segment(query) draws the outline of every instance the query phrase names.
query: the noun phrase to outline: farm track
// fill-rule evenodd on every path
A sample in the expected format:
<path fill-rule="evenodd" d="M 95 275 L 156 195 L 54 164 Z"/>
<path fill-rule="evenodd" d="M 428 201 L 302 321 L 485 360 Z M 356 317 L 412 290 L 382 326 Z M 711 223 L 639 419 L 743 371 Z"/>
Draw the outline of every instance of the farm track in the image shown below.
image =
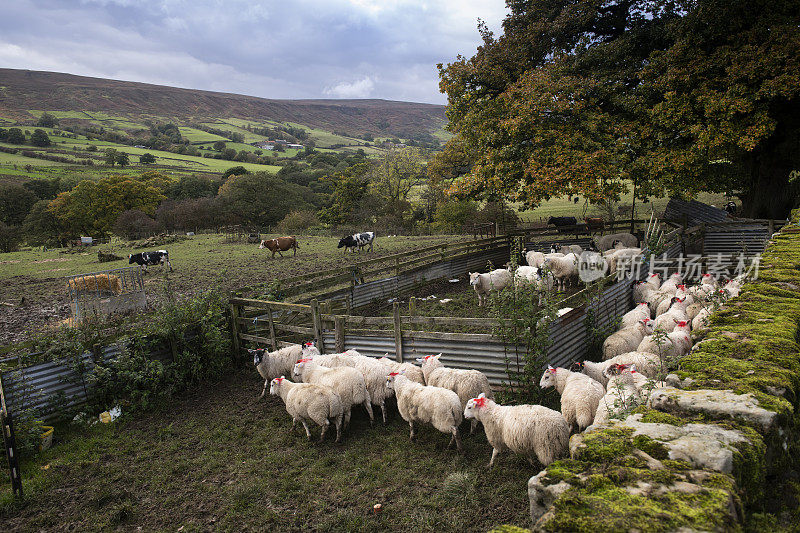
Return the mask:
<path fill-rule="evenodd" d="M 491 472 L 484 468 L 491 451 L 483 434 L 464 438 L 465 456 L 446 449 L 448 437 L 424 426 L 414 444 L 408 442 L 408 427 L 393 409 L 388 427 L 370 428 L 365 415 L 356 408 L 351 428 L 341 442 L 308 443 L 301 431 L 292 434 L 290 422 L 279 399 L 256 400 L 262 382 L 250 368 L 233 372 L 227 379 L 210 387 L 199 387 L 170 402 L 166 409 L 114 424 L 69 432 L 67 439 L 22 467 L 29 497 L 21 507 L 0 508 L 3 531 L 174 530 L 183 526 L 184 531 L 232 530 L 241 531 L 428 531 L 459 532 L 486 531 L 501 523 L 528 525 L 527 479 L 540 470 L 515 455 L 504 454 Z M 445 479 L 455 472 L 469 480 L 454 490 L 445 490 Z M 373 514 L 373 504 L 382 503 L 383 513 Z M 0 495 L 9 490 L 7 480 L 0 483 Z"/>

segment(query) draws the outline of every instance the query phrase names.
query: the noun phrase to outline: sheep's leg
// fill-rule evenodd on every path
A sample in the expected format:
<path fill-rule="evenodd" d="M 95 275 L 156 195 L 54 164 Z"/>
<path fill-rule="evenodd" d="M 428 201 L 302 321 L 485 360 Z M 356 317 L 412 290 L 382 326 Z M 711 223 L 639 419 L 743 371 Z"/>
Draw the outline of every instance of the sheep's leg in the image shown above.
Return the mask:
<path fill-rule="evenodd" d="M 323 423 L 320 437 L 319 442 L 323 442 L 325 435 L 327 431 L 330 426 L 330 422 L 326 419 Z"/>
<path fill-rule="evenodd" d="M 371 427 L 374 426 L 374 416 L 372 408 L 371 402 L 368 398 L 363 404 L 368 414 L 370 419 L 370 423 Z"/>
<path fill-rule="evenodd" d="M 345 410 L 344 417 L 344 426 L 345 428 L 349 427 L 350 420 L 351 416 L 351 409 L 349 408 Z"/>
<path fill-rule="evenodd" d="M 338 415 L 335 421 L 336 433 L 336 438 L 335 442 L 340 442 L 341 438 L 341 437 L 342 415 Z"/>
<path fill-rule="evenodd" d="M 308 424 L 305 419 L 301 419 L 301 422 L 306 431 L 307 437 L 309 441 L 312 440 L 312 436 Z"/>
<path fill-rule="evenodd" d="M 292 423 L 291 430 L 293 434 L 294 434 L 296 430 L 297 419 L 295 418 L 292 419 Z"/>
<path fill-rule="evenodd" d="M 386 409 L 385 403 L 382 402 L 380 405 L 382 413 L 383 424 L 385 425 L 387 424 L 387 420 Z"/>
<path fill-rule="evenodd" d="M 463 449 L 461 440 L 460 433 L 458 426 L 455 426 L 454 430 L 453 431 L 453 437 L 455 440 L 456 446 L 459 453 L 463 453 Z"/>
<path fill-rule="evenodd" d="M 499 454 L 500 450 L 496 448 L 493 448 L 492 455 L 488 464 L 488 468 L 492 468 L 496 459 Z"/>
<path fill-rule="evenodd" d="M 415 430 L 413 421 L 409 421 L 410 431 L 410 440 L 413 441 L 414 441 L 416 435 L 415 434 Z"/>
<path fill-rule="evenodd" d="M 476 431 L 478 423 L 479 422 L 475 419 L 471 419 L 470 435 L 474 435 Z"/>
<path fill-rule="evenodd" d="M 268 382 L 269 384 L 269 380 L 266 380 L 261 394 L 259 398 L 260 399 L 264 397 L 266 393 Z"/>

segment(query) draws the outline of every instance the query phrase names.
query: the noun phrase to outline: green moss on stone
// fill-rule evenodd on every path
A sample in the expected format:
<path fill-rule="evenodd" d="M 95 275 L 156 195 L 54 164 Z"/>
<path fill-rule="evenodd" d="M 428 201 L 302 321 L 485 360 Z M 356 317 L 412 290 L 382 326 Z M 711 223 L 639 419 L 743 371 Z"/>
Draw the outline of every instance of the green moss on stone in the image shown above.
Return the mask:
<path fill-rule="evenodd" d="M 730 495 L 727 491 L 712 488 L 689 494 L 675 491 L 649 497 L 634 495 L 623 489 L 612 485 L 602 484 L 595 491 L 582 487 L 570 489 L 556 501 L 553 515 L 541 525 L 544 531 L 568 531 L 579 532 L 639 530 L 645 532 L 672 531 L 681 527 L 686 527 L 701 530 L 740 530 L 730 511 Z"/>
<path fill-rule="evenodd" d="M 619 428 L 613 427 L 590 433 L 584 436 L 583 441 L 583 446 L 577 451 L 578 459 L 584 461 L 602 463 L 609 463 L 615 459 L 629 454 L 633 448 L 630 437 L 633 431 L 631 428 Z"/>
<path fill-rule="evenodd" d="M 655 423 L 668 424 L 678 426 L 683 426 L 690 422 L 690 420 L 667 413 L 649 408 L 645 406 L 640 406 L 633 412 L 636 413 L 642 414 L 641 422 L 648 423 Z"/>
<path fill-rule="evenodd" d="M 656 459 L 661 460 L 667 459 L 669 455 L 668 450 L 664 444 L 651 438 L 651 437 L 644 435 L 638 435 L 633 438 L 633 445 L 647 454 Z"/>

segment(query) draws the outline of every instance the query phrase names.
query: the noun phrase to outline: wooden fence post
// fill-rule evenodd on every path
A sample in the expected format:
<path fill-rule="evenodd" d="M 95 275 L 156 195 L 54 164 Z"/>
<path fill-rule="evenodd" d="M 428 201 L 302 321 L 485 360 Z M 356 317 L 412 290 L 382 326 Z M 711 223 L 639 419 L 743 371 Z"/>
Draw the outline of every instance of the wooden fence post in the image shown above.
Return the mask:
<path fill-rule="evenodd" d="M 276 351 L 278 349 L 276 336 L 274 324 L 273 311 L 271 307 L 267 308 L 268 321 L 271 343 L 272 351 Z"/>
<path fill-rule="evenodd" d="M 345 351 L 345 318 L 337 314 L 334 319 L 335 333 L 335 349 L 337 353 L 341 353 Z"/>
<path fill-rule="evenodd" d="M 401 363 L 403 362 L 402 343 L 402 333 L 399 302 L 395 301 L 393 304 L 394 328 L 395 340 L 396 361 Z"/>
<path fill-rule="evenodd" d="M 231 304 L 230 307 L 232 338 L 232 343 L 233 355 L 234 360 L 238 362 L 241 354 L 240 353 L 239 326 L 238 322 L 239 314 L 239 306 Z"/>
<path fill-rule="evenodd" d="M 320 353 L 325 353 L 323 341 L 322 328 L 319 305 L 318 299 L 312 299 L 310 303 L 314 336 L 317 348 L 319 349 Z"/>

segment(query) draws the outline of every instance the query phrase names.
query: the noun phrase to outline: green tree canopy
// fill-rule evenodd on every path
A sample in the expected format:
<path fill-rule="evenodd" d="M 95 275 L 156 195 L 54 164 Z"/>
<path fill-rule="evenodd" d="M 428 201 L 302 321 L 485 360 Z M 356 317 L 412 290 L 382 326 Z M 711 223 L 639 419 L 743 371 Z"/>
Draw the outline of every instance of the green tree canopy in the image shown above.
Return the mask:
<path fill-rule="evenodd" d="M 155 180 L 146 180 L 125 176 L 114 175 L 96 181 L 87 179 L 81 181 L 70 191 L 59 194 L 50 204 L 50 209 L 63 225 L 67 226 L 85 235 L 99 236 L 107 234 L 121 213 L 130 209 L 137 209 L 153 216 L 158 205 L 165 197 Z"/>
<path fill-rule="evenodd" d="M 25 136 L 20 128 L 9 128 L 6 133 L 6 142 L 13 144 L 25 144 Z"/>
<path fill-rule="evenodd" d="M 123 152 L 117 152 L 115 159 L 116 163 L 123 167 L 127 166 L 130 162 L 129 156 L 127 153 Z"/>
<path fill-rule="evenodd" d="M 265 172 L 260 172 L 253 174 L 234 175 L 228 178 L 219 189 L 218 199 L 220 204 L 231 220 L 236 220 L 240 222 L 267 226 L 275 224 L 285 217 L 290 211 L 310 209 L 315 199 L 313 193 L 307 188 L 285 182 Z"/>
<path fill-rule="evenodd" d="M 58 219 L 49 208 L 50 200 L 40 200 L 33 206 L 25 219 L 22 227 L 22 231 L 28 244 L 34 246 L 38 246 L 45 245 L 49 246 L 58 244 L 63 240 L 74 238 L 80 235 L 73 234 L 66 227 L 62 226 Z"/>
<path fill-rule="evenodd" d="M 140 164 L 151 164 L 155 163 L 156 159 L 156 158 L 153 154 L 147 153 L 143 153 L 145 154 L 140 155 L 139 160 Z"/>
<path fill-rule="evenodd" d="M 333 190 L 330 206 L 320 210 L 319 217 L 322 221 L 331 224 L 347 224 L 359 219 L 366 220 L 365 214 L 370 182 L 374 171 L 372 163 L 364 161 L 351 166 L 329 178 L 332 182 Z M 377 201 L 370 206 L 372 216 L 376 215 Z"/>
<path fill-rule="evenodd" d="M 219 140 L 219 141 L 214 142 L 213 146 L 212 146 L 215 151 L 222 152 L 226 147 L 226 142 L 224 141 Z"/>
<path fill-rule="evenodd" d="M 36 124 L 36 126 L 40 127 L 53 128 L 58 125 L 58 119 L 54 116 L 46 112 L 44 112 L 39 118 Z"/>
<path fill-rule="evenodd" d="M 36 129 L 31 136 L 31 144 L 35 146 L 42 147 L 50 146 L 51 142 L 49 137 L 45 131 L 41 129 Z"/>
<path fill-rule="evenodd" d="M 625 0 L 621 2 L 534 0 L 508 3 L 510 12 L 503 24 L 503 35 L 497 38 L 484 26 L 479 27 L 484 42 L 475 56 L 440 67 L 440 89 L 448 94 L 449 127 L 454 134 L 441 158 L 468 161 L 467 171 L 457 171 L 451 191 L 470 196 L 503 197 L 532 206 L 554 196 L 578 194 L 597 202 L 618 192 L 627 179 L 636 182 L 642 195 L 654 192 L 689 196 L 701 191 L 738 192 L 749 215 L 784 217 L 791 202 L 785 192 L 790 171 L 799 167 L 800 151 L 796 150 L 800 125 L 800 31 L 800 3 L 787 1 L 713 0 Z M 447 171 L 459 167 L 438 162 L 433 166 Z"/>
<path fill-rule="evenodd" d="M 117 163 L 117 159 L 118 153 L 116 149 L 112 148 L 108 148 L 104 150 L 104 160 L 107 165 L 113 166 Z"/>
<path fill-rule="evenodd" d="M 0 187 L 0 220 L 10 226 L 15 226 L 21 224 L 27 215 L 31 208 L 38 200 L 37 196 L 27 188 L 18 184 L 2 184 Z"/>

